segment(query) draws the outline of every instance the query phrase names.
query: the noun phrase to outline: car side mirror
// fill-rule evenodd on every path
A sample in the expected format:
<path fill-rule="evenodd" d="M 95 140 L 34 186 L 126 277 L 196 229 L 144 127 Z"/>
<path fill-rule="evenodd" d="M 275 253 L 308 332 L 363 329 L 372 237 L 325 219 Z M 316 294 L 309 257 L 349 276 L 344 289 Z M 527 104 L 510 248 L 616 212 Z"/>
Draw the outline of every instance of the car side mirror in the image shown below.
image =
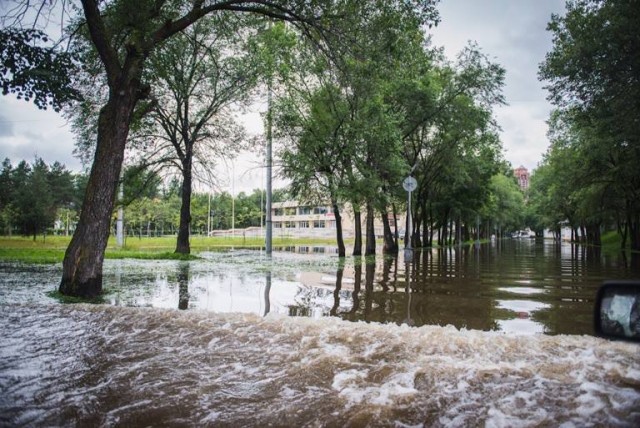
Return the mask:
<path fill-rule="evenodd" d="M 640 342 L 640 281 L 605 281 L 598 291 L 595 304 L 595 312 L 594 317 L 596 334 L 601 337 L 612 339 L 627 340 L 636 342 Z"/>

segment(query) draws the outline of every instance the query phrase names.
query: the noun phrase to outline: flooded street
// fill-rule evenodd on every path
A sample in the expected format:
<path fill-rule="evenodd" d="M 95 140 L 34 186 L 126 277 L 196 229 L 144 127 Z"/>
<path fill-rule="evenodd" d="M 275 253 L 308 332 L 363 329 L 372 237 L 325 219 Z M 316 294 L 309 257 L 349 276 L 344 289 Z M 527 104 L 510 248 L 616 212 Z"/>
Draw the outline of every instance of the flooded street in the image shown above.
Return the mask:
<path fill-rule="evenodd" d="M 378 324 L 348 323 L 330 317 L 321 320 L 233 314 L 219 315 L 203 312 L 79 305 L 35 306 L 12 305 L 3 307 L 1 325 L 3 341 L 0 369 L 2 426 L 419 426 L 476 426 L 556 426 L 566 422 L 577 425 L 636 426 L 640 421 L 640 359 L 637 345 L 614 343 L 587 336 L 537 336 L 509 335 L 435 327 L 412 328 Z"/>
<path fill-rule="evenodd" d="M 310 249 L 275 253 L 271 261 L 255 250 L 203 254 L 204 260 L 191 262 L 114 260 L 105 262 L 105 302 L 100 305 L 62 305 L 47 295 L 59 282 L 60 267 L 0 263 L 0 426 L 560 426 L 640 426 L 640 345 L 593 338 L 593 298 L 602 279 L 640 277 L 632 260 L 596 256 L 570 246 L 513 241 L 499 245 L 417 254 L 413 264 L 377 257 L 375 264 L 358 263 L 349 257 L 343 265 L 335 256 Z"/>

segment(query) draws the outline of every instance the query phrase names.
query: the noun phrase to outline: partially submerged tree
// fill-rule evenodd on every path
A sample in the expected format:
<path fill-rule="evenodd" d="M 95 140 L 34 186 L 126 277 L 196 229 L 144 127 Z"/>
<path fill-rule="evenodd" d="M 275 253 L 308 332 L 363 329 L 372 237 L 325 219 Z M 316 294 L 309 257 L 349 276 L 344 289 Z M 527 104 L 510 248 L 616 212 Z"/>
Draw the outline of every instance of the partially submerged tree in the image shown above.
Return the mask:
<path fill-rule="evenodd" d="M 569 159 L 575 159 L 572 174 L 580 178 L 572 178 L 569 183 L 554 183 L 563 187 L 578 187 L 567 193 L 579 198 L 575 202 L 589 204 L 589 210 L 579 209 L 572 213 L 582 217 L 582 222 L 591 223 L 590 229 L 600 227 L 602 202 L 614 210 L 618 227 L 626 239 L 627 232 L 634 250 L 640 249 L 640 174 L 637 167 L 640 161 L 640 28 L 637 24 L 640 19 L 640 3 L 636 0 L 576 0 L 567 3 L 565 16 L 554 15 L 548 26 L 553 35 L 553 47 L 540 67 L 540 77 L 548 82 L 549 98 L 560 110 L 553 115 L 559 115 L 563 121 L 560 125 L 569 138 L 558 139 L 548 155 L 546 162 L 550 168 Z M 569 218 L 564 218 L 575 227 L 581 226 Z M 595 233 L 589 234 L 597 239 Z"/>
<path fill-rule="evenodd" d="M 321 48 L 329 23 L 349 16 L 361 2 L 351 1 L 338 4 L 330 0 L 320 0 L 309 2 L 248 0 L 244 1 L 200 0 L 176 2 L 172 1 L 152 0 L 102 2 L 98 0 L 79 0 L 85 25 L 105 71 L 109 92 L 108 100 L 100 110 L 97 131 L 97 142 L 81 216 L 73 237 L 65 254 L 62 277 L 59 289 L 63 294 L 90 297 L 102 292 L 102 268 L 116 192 L 131 124 L 135 117 L 142 113 L 140 102 L 148 98 L 151 90 L 144 78 L 144 72 L 148 65 L 149 56 L 163 43 L 205 16 L 227 10 L 236 13 L 250 13 L 288 22 L 302 34 L 316 41 Z M 401 9 L 416 10 L 419 16 L 425 19 L 434 15 L 433 0 L 380 1 Z M 14 4 L 31 5 L 25 0 L 14 0 Z"/>
<path fill-rule="evenodd" d="M 152 95 L 154 103 L 141 131 L 135 133 L 135 140 L 141 143 L 140 155 L 143 164 L 178 170 L 182 178 L 180 220 L 175 253 L 189 254 L 190 250 L 191 196 L 193 187 L 194 175 L 199 167 L 202 175 L 210 175 L 219 159 L 229 159 L 240 150 L 244 135 L 243 129 L 234 121 L 232 105 L 240 106 L 249 101 L 249 92 L 256 83 L 256 68 L 239 34 L 242 22 L 226 14 L 204 18 L 166 43 L 150 57 L 149 78 L 154 84 Z"/>

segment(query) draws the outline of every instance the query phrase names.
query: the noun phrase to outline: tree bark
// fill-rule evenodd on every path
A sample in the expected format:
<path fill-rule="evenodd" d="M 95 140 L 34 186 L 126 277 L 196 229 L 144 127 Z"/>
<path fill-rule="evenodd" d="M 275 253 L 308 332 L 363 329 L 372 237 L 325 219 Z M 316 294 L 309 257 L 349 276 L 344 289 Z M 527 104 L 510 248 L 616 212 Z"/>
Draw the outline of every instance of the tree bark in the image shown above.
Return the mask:
<path fill-rule="evenodd" d="M 383 225 L 384 235 L 384 239 L 383 252 L 387 254 L 398 254 L 398 247 L 397 243 L 394 238 L 390 225 L 387 213 L 385 212 L 381 212 L 381 216 Z"/>
<path fill-rule="evenodd" d="M 181 191 L 181 199 L 180 220 L 175 253 L 182 254 L 190 254 L 190 230 L 191 216 L 190 212 L 192 191 L 192 151 L 187 149 L 183 163 L 183 181 Z"/>
<path fill-rule="evenodd" d="M 337 200 L 333 199 L 332 201 L 332 205 L 334 216 L 336 223 L 336 236 L 338 248 L 338 256 L 342 258 L 346 256 L 346 252 L 343 235 L 341 216 Z"/>
<path fill-rule="evenodd" d="M 352 204 L 354 213 L 354 218 L 355 228 L 354 235 L 355 233 L 353 252 L 353 256 L 362 256 L 362 233 L 361 214 L 360 207 L 355 204 Z"/>
<path fill-rule="evenodd" d="M 372 204 L 367 201 L 366 208 L 367 213 L 366 218 L 366 233 L 365 252 L 365 256 L 375 255 L 376 249 L 374 222 L 374 210 Z"/>
<path fill-rule="evenodd" d="M 102 293 L 102 270 L 104 254 L 110 231 L 111 215 L 114 207 L 124 153 L 131 117 L 137 101 L 137 85 L 128 83 L 110 92 L 109 100 L 100 112 L 96 150 L 84 198 L 79 221 L 63 260 L 63 271 L 59 290 L 62 294 L 88 298 L 94 297 Z"/>

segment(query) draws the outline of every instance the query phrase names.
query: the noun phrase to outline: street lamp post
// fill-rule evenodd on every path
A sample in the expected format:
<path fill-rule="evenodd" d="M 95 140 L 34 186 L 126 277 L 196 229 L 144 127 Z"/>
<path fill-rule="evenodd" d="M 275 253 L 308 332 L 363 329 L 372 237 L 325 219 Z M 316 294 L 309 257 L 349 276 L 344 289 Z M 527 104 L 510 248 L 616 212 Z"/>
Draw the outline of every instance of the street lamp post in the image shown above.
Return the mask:
<path fill-rule="evenodd" d="M 270 257 L 272 254 L 272 192 L 272 96 L 271 79 L 269 79 L 267 97 L 267 107 L 266 154 L 266 205 L 265 209 L 266 213 L 265 224 L 266 222 L 265 249 L 266 255 Z"/>

